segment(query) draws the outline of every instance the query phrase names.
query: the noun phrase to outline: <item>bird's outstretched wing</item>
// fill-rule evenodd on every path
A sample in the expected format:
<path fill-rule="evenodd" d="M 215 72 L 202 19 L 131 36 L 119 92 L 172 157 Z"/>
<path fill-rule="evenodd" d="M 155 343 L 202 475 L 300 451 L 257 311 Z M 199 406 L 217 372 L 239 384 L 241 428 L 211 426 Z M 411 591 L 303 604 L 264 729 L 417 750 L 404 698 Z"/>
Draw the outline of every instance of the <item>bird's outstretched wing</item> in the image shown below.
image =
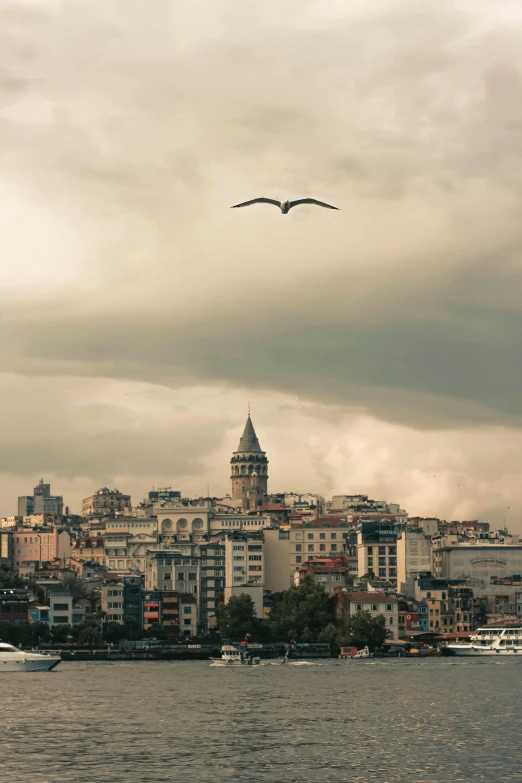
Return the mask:
<path fill-rule="evenodd" d="M 305 198 L 297 200 L 290 202 L 289 208 L 302 204 L 312 204 L 331 209 L 338 210 L 339 208 L 317 200 L 312 198 Z"/>
<path fill-rule="evenodd" d="M 276 200 L 262 197 L 258 198 L 252 200 L 234 205 L 230 208 L 238 208 L 248 206 L 257 203 L 268 203 L 273 204 L 280 207 L 280 202 Z"/>

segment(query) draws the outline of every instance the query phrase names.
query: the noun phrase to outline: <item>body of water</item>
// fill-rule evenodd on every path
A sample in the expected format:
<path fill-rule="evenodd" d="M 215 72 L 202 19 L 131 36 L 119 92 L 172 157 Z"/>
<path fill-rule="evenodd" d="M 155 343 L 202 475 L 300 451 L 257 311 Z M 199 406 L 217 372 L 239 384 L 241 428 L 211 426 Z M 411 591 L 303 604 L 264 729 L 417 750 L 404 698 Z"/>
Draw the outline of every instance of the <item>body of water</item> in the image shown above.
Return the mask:
<path fill-rule="evenodd" d="M 160 783 L 168 781 L 195 783 L 344 783 L 374 781 L 382 783 L 437 783 L 521 781 L 522 777 L 522 749 L 520 741 L 522 662 L 510 660 L 439 659 L 413 661 L 403 660 L 294 662 L 282 667 L 269 662 L 259 667 L 215 668 L 204 662 L 167 662 L 63 663 L 51 673 L 0 675 L 0 780 L 4 783 Z"/>

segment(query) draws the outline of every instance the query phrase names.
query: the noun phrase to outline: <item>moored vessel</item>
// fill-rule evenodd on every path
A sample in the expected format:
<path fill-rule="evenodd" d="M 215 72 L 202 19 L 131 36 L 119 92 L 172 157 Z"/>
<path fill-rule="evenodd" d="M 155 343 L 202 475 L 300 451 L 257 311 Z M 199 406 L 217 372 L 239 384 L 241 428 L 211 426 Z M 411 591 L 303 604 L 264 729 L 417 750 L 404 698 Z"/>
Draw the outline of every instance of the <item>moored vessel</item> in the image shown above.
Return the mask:
<path fill-rule="evenodd" d="M 508 625 L 500 627 L 482 627 L 471 637 L 469 642 L 448 643 L 442 650 L 443 654 L 450 655 L 483 657 L 488 656 L 512 656 L 519 655 L 522 659 L 522 625 Z"/>
<path fill-rule="evenodd" d="M 0 642 L 0 673 L 25 672 L 49 671 L 57 666 L 61 662 L 61 657 L 42 653 L 23 651 L 9 644 Z"/>

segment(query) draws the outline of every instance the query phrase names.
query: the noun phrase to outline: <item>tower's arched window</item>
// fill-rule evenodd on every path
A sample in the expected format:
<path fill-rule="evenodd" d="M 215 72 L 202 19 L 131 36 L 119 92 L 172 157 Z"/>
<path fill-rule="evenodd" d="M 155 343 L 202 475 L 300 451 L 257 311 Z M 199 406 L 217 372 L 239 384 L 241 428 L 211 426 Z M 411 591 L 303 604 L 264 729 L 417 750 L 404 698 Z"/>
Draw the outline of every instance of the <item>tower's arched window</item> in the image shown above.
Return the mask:
<path fill-rule="evenodd" d="M 253 465 L 249 465 L 248 470 L 249 475 L 251 475 L 253 471 Z"/>
<path fill-rule="evenodd" d="M 246 473 L 246 466 L 244 465 L 243 464 L 241 468 L 241 472 L 244 476 Z"/>

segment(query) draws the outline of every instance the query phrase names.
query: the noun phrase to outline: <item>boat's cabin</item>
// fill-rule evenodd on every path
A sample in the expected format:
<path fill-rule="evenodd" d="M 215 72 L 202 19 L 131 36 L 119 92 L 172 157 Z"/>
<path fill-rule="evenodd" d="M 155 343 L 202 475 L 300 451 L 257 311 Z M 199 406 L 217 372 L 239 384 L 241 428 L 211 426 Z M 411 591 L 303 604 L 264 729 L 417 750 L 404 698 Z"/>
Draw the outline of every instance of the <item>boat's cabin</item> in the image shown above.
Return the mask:
<path fill-rule="evenodd" d="M 505 627 L 490 628 L 486 627 L 478 629 L 476 634 L 472 638 L 473 643 L 477 645 L 489 645 L 493 643 L 503 646 L 522 645 L 522 626 Z"/>
<path fill-rule="evenodd" d="M 236 648 L 232 646 L 222 646 L 222 654 L 223 658 L 237 659 L 238 661 L 241 657 L 241 652 Z"/>
<path fill-rule="evenodd" d="M 0 654 L 9 653 L 20 653 L 21 651 L 17 648 L 11 645 L 4 643 L 0 643 Z"/>

